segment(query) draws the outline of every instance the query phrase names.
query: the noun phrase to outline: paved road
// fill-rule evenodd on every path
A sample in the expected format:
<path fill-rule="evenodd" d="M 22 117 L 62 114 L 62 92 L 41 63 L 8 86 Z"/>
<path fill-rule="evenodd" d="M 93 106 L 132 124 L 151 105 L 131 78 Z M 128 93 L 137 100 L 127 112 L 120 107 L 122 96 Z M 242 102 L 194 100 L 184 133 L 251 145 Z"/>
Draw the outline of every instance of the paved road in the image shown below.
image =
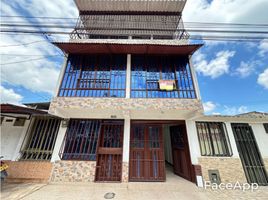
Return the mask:
<path fill-rule="evenodd" d="M 193 184 L 187 181 L 186 181 L 178 185 L 173 185 L 162 183 L 131 183 L 127 184 L 107 183 L 76 183 L 44 184 L 9 184 L 3 187 L 1 193 L 1 200 L 13 200 L 17 199 L 28 200 L 105 200 L 104 195 L 108 192 L 112 192 L 116 194 L 113 199 L 118 200 L 197 200 L 222 199 L 226 200 L 237 199 L 249 199 L 268 200 L 268 187 L 262 187 L 253 192 L 250 191 L 244 192 L 240 190 L 229 190 L 225 191 L 215 190 L 216 191 L 202 189 L 198 188 Z"/>

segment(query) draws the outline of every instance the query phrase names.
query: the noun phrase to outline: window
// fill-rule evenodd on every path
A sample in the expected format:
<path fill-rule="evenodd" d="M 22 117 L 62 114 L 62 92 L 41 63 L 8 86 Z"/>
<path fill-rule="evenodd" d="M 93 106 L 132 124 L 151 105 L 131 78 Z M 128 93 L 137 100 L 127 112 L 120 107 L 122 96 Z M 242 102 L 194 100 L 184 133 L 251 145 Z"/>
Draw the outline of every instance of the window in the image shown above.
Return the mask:
<path fill-rule="evenodd" d="M 2 115 L 1 118 L 1 126 L 3 122 L 4 121 L 4 117 Z"/>
<path fill-rule="evenodd" d="M 27 138 L 26 143 L 22 146 L 25 146 L 21 152 L 22 154 L 21 160 L 50 160 L 51 158 L 55 143 L 60 123 L 60 119 L 44 117 L 35 117 L 32 125 L 31 128 L 27 134 Z"/>
<path fill-rule="evenodd" d="M 226 129 L 225 124 L 221 122 L 196 122 L 197 131 L 198 135 L 201 153 L 202 156 L 231 156 L 232 154 L 231 148 L 229 140 Z"/>
<path fill-rule="evenodd" d="M 66 160 L 96 160 L 96 151 L 99 132 L 100 126 L 100 120 L 93 120 L 75 119 L 71 119 L 69 122 L 68 128 L 66 132 L 65 138 L 60 151 L 60 155 L 61 159 Z"/>
<path fill-rule="evenodd" d="M 24 118 L 16 118 L 15 123 L 14 121 L 14 126 L 24 126 L 26 119 Z"/>
<path fill-rule="evenodd" d="M 264 123 L 263 125 L 265 129 L 266 133 L 268 133 L 268 123 Z"/>
<path fill-rule="evenodd" d="M 196 96 L 189 65 L 188 64 L 188 57 L 158 56 L 149 56 L 133 55 L 131 60 L 132 64 L 131 79 L 131 97 L 134 98 L 192 98 L 190 99 L 196 98 Z M 159 85 L 159 81 L 164 80 L 174 81 L 175 85 L 174 89 L 170 90 L 160 90 Z"/>
<path fill-rule="evenodd" d="M 66 69 L 61 85 L 58 96 L 65 97 L 125 97 L 126 79 L 126 55 L 70 55 L 68 59 L 68 63 Z"/>

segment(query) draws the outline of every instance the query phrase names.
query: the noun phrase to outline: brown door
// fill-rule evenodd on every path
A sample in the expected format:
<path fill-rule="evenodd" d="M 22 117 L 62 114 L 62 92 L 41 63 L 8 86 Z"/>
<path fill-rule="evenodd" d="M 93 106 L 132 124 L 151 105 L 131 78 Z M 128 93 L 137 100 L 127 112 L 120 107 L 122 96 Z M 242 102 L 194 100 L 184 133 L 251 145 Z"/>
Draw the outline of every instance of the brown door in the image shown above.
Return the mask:
<path fill-rule="evenodd" d="M 165 181 L 165 168 L 164 155 L 163 140 L 162 125 L 150 125 L 146 124 L 142 125 L 138 124 L 133 124 L 131 129 L 130 150 L 130 157 L 129 180 L 132 181 Z"/>
<path fill-rule="evenodd" d="M 194 181 L 192 175 L 192 166 L 190 158 L 190 154 L 189 149 L 186 128 L 184 125 L 180 125 L 176 126 L 172 126 L 170 127 L 171 141 L 172 148 L 173 162 L 174 173 L 190 181 Z"/>
<path fill-rule="evenodd" d="M 98 144 L 97 153 L 97 161 L 95 181 L 121 181 L 122 168 L 122 164 L 123 130 L 123 123 L 119 122 L 118 123 L 112 122 L 110 123 L 105 123 L 101 125 L 100 136 Z"/>

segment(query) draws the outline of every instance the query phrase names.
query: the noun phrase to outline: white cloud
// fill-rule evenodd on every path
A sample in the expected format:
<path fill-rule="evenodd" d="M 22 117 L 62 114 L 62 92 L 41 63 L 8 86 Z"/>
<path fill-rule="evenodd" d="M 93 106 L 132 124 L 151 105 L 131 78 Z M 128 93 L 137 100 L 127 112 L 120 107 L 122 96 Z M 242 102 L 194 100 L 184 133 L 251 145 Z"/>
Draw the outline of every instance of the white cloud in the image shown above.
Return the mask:
<path fill-rule="evenodd" d="M 204 0 L 187 0 L 187 2 L 183 12 L 183 18 L 184 22 L 202 22 L 209 23 L 207 22 L 234 23 L 247 23 L 258 24 L 267 23 L 268 15 L 267 9 L 268 7 L 268 1 L 266 0 L 211 0 L 212 1 Z M 233 33 L 199 33 L 197 35 L 202 35 L 209 36 L 207 35 L 220 36 L 226 36 L 224 35 L 233 36 L 245 36 L 249 34 Z M 208 40 L 204 42 L 210 46 L 226 43 L 226 41 L 208 41 Z M 237 30 L 237 27 L 232 27 L 228 26 L 223 28 L 230 30 Z M 207 25 L 201 26 L 203 25 L 199 25 L 200 29 L 208 29 L 211 28 Z M 186 29 L 191 28 L 193 24 L 189 24 L 185 23 Z M 250 26 L 247 28 L 243 28 L 243 30 L 252 30 Z M 212 26 L 212 30 L 218 27 Z M 265 28 L 257 30 L 265 30 Z M 191 33 L 195 35 L 198 33 L 193 33 Z M 253 33 L 251 36 L 255 36 Z"/>
<path fill-rule="evenodd" d="M 222 112 L 223 115 L 235 115 L 243 113 L 249 112 L 247 107 L 245 106 L 238 106 L 240 107 L 232 106 L 224 106 L 224 108 Z"/>
<path fill-rule="evenodd" d="M 206 101 L 208 102 L 204 102 L 203 105 L 205 113 L 208 113 L 213 111 L 214 109 L 215 111 L 216 105 L 216 104 L 210 101 Z"/>
<path fill-rule="evenodd" d="M 43 35 L 19 34 L 1 34 L 1 43 L 0 47 L 1 59 L 1 77 L 2 81 L 16 86 L 21 86 L 34 92 L 46 92 L 52 94 L 56 85 L 62 61 L 63 56 L 58 49 L 47 41 Z M 73 1 L 60 0 L 56 1 L 37 1 L 17 0 L 13 1 L 2 1 L 0 10 L 2 15 L 19 16 L 24 14 L 19 12 L 27 13 L 27 16 L 41 17 L 50 16 L 48 17 L 67 18 L 74 18 L 78 16 L 78 12 Z M 46 19 L 9 18 L 2 18 L 3 24 L 5 20 L 11 21 L 13 20 L 25 24 L 58 24 L 62 25 L 66 24 L 70 24 L 70 20 L 66 19 Z M 64 40 L 69 37 L 67 35 L 63 36 L 55 36 L 56 39 L 60 40 Z M 26 62 L 20 62 L 26 60 L 33 60 Z M 24 44 L 34 42 L 36 42 L 31 44 Z M 63 30 L 67 32 L 71 30 Z M 11 46 L 14 45 L 20 45 L 21 46 Z"/>
<path fill-rule="evenodd" d="M 209 61 L 206 60 L 206 56 L 204 54 L 198 53 L 194 56 L 194 65 L 196 69 L 197 72 L 201 73 L 205 76 L 209 76 L 212 78 L 216 78 L 224 74 L 227 74 L 229 71 L 230 66 L 229 63 L 229 59 L 235 55 L 235 52 L 226 50 L 227 51 L 221 51 L 217 53 L 215 58 Z"/>
<path fill-rule="evenodd" d="M 20 94 L 14 93 L 16 92 L 12 89 L 8 89 L 2 86 L 0 86 L 1 96 L 1 103 L 7 103 L 16 104 L 20 104 L 23 98 Z"/>
<path fill-rule="evenodd" d="M 259 55 L 263 57 L 265 56 L 268 57 L 268 39 L 265 39 L 261 41 L 259 47 L 258 46 L 259 50 Z"/>
<path fill-rule="evenodd" d="M 235 74 L 243 78 L 247 77 L 253 73 L 258 65 L 259 65 L 259 62 L 257 61 L 250 61 L 246 62 L 242 61 L 240 64 L 240 66 L 235 70 Z"/>
<path fill-rule="evenodd" d="M 207 0 L 188 0 L 185 7 L 183 14 L 184 21 L 195 22 L 219 22 L 242 23 L 267 23 L 268 15 L 267 9 L 268 5 L 268 0 L 253 0 L 255 1 L 249 0 L 212 0 L 210 4 Z"/>
<path fill-rule="evenodd" d="M 266 69 L 260 74 L 259 75 L 257 80 L 258 84 L 259 84 L 265 88 L 268 89 L 268 68 Z"/>

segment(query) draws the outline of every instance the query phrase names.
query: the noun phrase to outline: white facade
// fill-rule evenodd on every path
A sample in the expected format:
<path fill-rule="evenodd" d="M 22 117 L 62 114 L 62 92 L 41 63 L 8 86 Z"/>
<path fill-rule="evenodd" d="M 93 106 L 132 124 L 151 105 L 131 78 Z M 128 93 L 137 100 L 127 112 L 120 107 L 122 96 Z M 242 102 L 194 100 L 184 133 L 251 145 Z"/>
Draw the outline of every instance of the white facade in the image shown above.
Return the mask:
<path fill-rule="evenodd" d="M 26 120 L 24 126 L 14 126 L 15 118 L 8 117 L 4 117 L 4 119 L 1 125 L 1 156 L 4 156 L 3 160 L 11 160 L 13 161 L 18 159 L 19 155 L 20 148 L 22 144 L 27 131 L 29 126 L 30 120 Z"/>

